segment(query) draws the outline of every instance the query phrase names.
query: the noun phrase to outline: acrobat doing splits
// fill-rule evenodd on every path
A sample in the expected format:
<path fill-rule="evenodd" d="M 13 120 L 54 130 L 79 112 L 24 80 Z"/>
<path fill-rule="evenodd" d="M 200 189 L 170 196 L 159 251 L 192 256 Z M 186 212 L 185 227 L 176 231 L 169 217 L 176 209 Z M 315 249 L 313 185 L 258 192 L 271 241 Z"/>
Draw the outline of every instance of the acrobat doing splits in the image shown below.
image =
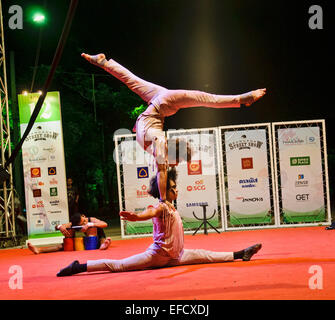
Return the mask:
<path fill-rule="evenodd" d="M 138 117 L 135 127 L 137 141 L 143 149 L 150 153 L 154 156 L 157 167 L 157 176 L 160 194 L 160 201 L 166 202 L 166 187 L 167 171 L 169 164 L 167 141 L 163 130 L 164 118 L 175 114 L 179 109 L 193 107 L 226 108 L 237 108 L 243 105 L 249 106 L 256 101 L 265 95 L 267 89 L 259 89 L 242 94 L 236 95 L 217 95 L 195 90 L 170 90 L 158 85 L 151 83 L 140 78 L 112 59 L 107 60 L 104 54 L 90 55 L 82 52 L 82 56 L 91 63 L 102 68 L 109 73 L 122 82 L 148 104 L 148 108 Z M 178 164 L 179 161 L 186 160 L 190 155 L 190 149 L 186 145 L 187 151 L 179 152 L 179 159 L 174 160 L 174 164 Z M 181 148 L 181 146 L 176 146 L 176 148 Z"/>
<path fill-rule="evenodd" d="M 178 198 L 177 177 L 176 167 L 173 167 L 167 171 L 167 199 L 171 204 L 171 208 L 165 203 L 159 202 L 154 206 L 149 206 L 145 211 L 138 213 L 127 211 L 121 211 L 120 215 L 123 220 L 134 221 L 142 221 L 152 219 L 153 225 L 153 243 L 146 251 L 120 260 L 112 259 L 89 260 L 84 263 L 80 263 L 76 260 L 66 267 L 60 270 L 57 274 L 58 277 L 70 276 L 78 273 L 87 272 L 103 271 L 116 272 L 123 272 L 184 265 L 198 264 L 231 262 L 241 258 L 244 261 L 249 261 L 262 247 L 261 243 L 256 244 L 239 251 L 218 252 L 202 249 L 184 249 L 184 232 L 182 220 L 178 212 L 171 203 Z M 159 191 L 156 177 L 153 177 L 150 182 L 150 187 L 148 193 L 155 198 L 159 198 Z"/>

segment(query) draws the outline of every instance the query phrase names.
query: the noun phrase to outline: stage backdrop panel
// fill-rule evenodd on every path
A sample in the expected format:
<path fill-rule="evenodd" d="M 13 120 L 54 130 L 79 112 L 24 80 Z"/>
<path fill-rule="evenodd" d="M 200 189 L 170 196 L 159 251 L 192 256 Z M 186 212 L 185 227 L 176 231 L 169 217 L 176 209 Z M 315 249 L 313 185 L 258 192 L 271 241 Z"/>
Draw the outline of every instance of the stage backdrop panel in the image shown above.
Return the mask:
<path fill-rule="evenodd" d="M 144 211 L 148 206 L 157 204 L 158 200 L 150 196 L 147 191 L 148 191 L 150 180 L 156 173 L 153 157 L 148 153 L 144 151 L 136 141 L 136 135 L 131 134 L 127 135 L 119 135 L 115 136 L 115 149 L 116 151 L 115 158 L 117 165 L 118 175 L 119 195 L 120 211 L 133 211 L 137 213 Z M 146 221 L 139 221 L 133 222 L 121 220 L 121 229 L 122 237 L 128 237 L 152 234 L 153 227 L 151 219 Z"/>
<path fill-rule="evenodd" d="M 208 231 L 215 231 L 214 227 L 222 231 L 223 225 L 222 221 L 221 198 L 221 184 L 219 172 L 217 128 L 206 128 L 204 129 L 198 129 L 171 131 L 167 131 L 167 137 L 173 142 L 176 138 L 183 139 L 190 143 L 193 152 L 191 161 L 187 162 L 181 162 L 177 167 L 178 177 L 177 181 L 178 193 L 178 198 L 176 202 L 176 206 L 182 218 L 185 231 L 197 230 L 203 221 L 204 213 L 202 205 L 206 205 L 206 216 L 210 224 L 207 225 Z"/>
<path fill-rule="evenodd" d="M 273 127 L 276 150 L 276 161 L 278 180 L 278 203 L 281 214 L 280 224 L 287 224 L 318 223 L 323 222 L 328 224 L 330 222 L 329 201 L 327 162 L 327 153 L 325 149 L 324 125 L 324 121 L 309 122 L 304 122 L 274 123 Z"/>
<path fill-rule="evenodd" d="M 59 231 L 55 231 L 55 226 L 69 221 L 66 182 L 64 151 L 59 92 L 49 92 L 46 96 L 45 101 L 39 114 L 29 134 L 25 140 L 22 147 L 22 154 L 24 177 L 27 216 L 28 240 L 37 244 L 47 243 L 60 242 L 63 237 Z M 36 92 L 32 94 L 22 95 L 18 95 L 21 136 L 24 133 L 39 96 Z"/>
<path fill-rule="evenodd" d="M 206 205 L 206 215 L 210 224 L 207 228 L 209 232 L 215 228 L 222 229 L 222 219 L 220 202 L 221 186 L 219 173 L 217 128 L 168 132 L 168 136 L 173 142 L 178 137 L 190 141 L 194 152 L 192 161 L 188 163 L 182 162 L 177 167 L 178 176 L 177 185 L 179 191 L 178 198 L 175 204 L 181 216 L 186 233 L 196 232 L 203 220 L 203 209 L 202 205 Z M 115 159 L 117 166 L 120 211 L 125 210 L 140 212 L 149 206 L 157 204 L 158 200 L 151 197 L 147 192 L 151 178 L 157 174 L 154 158 L 140 147 L 134 134 L 120 134 L 114 136 L 115 144 Z M 131 222 L 121 220 L 121 229 L 122 237 L 152 236 L 152 221 Z"/>
<path fill-rule="evenodd" d="M 224 198 L 226 206 L 226 213 L 227 229 L 238 228 L 266 226 L 272 226 L 276 224 L 275 213 L 275 207 L 273 185 L 273 171 L 272 164 L 270 124 L 236 126 L 220 127 L 222 150 L 222 173 L 224 178 L 225 190 Z"/>

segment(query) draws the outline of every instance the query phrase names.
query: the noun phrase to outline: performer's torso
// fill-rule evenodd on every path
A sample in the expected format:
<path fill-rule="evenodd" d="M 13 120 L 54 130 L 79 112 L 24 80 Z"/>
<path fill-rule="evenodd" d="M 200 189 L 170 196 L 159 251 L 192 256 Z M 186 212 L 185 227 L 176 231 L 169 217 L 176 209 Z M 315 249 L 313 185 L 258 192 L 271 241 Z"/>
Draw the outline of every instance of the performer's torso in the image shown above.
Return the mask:
<path fill-rule="evenodd" d="M 184 233 L 182 221 L 180 216 L 177 210 L 169 209 L 167 205 L 163 204 L 165 208 L 164 212 L 158 217 L 153 218 L 153 237 L 155 245 L 159 247 L 166 253 L 173 258 L 178 258 L 183 249 L 184 243 Z"/>

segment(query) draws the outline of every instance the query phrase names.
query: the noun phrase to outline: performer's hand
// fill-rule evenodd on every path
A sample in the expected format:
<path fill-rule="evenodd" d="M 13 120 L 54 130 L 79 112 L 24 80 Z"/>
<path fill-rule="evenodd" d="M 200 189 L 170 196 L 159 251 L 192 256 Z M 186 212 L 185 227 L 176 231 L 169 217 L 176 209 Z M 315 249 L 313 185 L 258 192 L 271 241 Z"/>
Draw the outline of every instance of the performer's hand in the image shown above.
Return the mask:
<path fill-rule="evenodd" d="M 137 214 L 133 212 L 129 211 L 122 211 L 118 214 L 121 216 L 121 220 L 136 221 L 137 221 Z"/>
<path fill-rule="evenodd" d="M 90 226 L 87 224 L 83 225 L 82 226 L 82 227 L 80 231 L 82 232 L 86 232 Z"/>
<path fill-rule="evenodd" d="M 71 235 L 71 234 L 64 225 L 60 225 L 58 230 L 62 232 L 62 234 L 66 237 L 70 237 Z"/>

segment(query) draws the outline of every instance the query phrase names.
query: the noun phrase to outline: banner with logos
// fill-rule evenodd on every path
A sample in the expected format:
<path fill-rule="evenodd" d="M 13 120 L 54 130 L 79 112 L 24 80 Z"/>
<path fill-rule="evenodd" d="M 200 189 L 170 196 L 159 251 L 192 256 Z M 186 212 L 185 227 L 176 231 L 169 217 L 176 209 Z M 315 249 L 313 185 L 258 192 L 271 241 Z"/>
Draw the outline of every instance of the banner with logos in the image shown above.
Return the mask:
<path fill-rule="evenodd" d="M 203 132 L 198 130 L 175 131 L 173 135 L 168 133 L 168 137 L 173 139 L 177 136 L 190 142 L 192 146 L 193 152 L 192 161 L 188 163 L 184 161 L 177 166 L 178 179 L 177 177 L 178 198 L 176 202 L 176 206 L 182 218 L 185 230 L 190 229 L 197 229 L 203 221 L 203 205 L 206 209 L 206 215 L 210 224 L 216 228 L 220 228 L 222 225 L 221 211 L 218 211 L 218 206 L 220 195 L 220 185 L 218 179 L 218 154 L 216 148 L 217 135 L 216 130 L 212 130 Z M 151 178 L 157 174 L 154 158 L 148 153 L 143 150 L 136 141 L 135 135 L 115 136 L 116 144 L 118 150 L 119 186 L 120 201 L 121 203 L 120 210 L 128 210 L 136 212 L 141 212 L 146 209 L 149 205 L 156 205 L 158 200 L 150 196 L 147 191 L 149 187 Z M 121 220 L 121 224 L 124 237 L 152 233 L 152 220 L 131 222 Z M 210 229 L 209 225 L 206 226 Z"/>
<path fill-rule="evenodd" d="M 62 236 L 60 232 L 55 230 L 56 225 L 65 223 L 69 221 L 64 152 L 59 92 L 49 92 L 46 96 L 45 101 L 39 114 L 29 134 L 22 145 L 22 152 L 27 219 L 28 239 L 38 239 L 43 243 L 42 239 L 49 239 Z M 18 95 L 21 137 L 24 133 L 39 96 L 38 92 L 37 93 Z"/>
<path fill-rule="evenodd" d="M 292 223 L 293 222 L 317 222 L 326 220 L 326 204 L 323 183 L 323 174 L 321 153 L 320 130 L 319 126 L 309 126 L 307 127 L 282 128 L 277 130 L 280 178 L 281 207 L 284 217 L 284 222 Z"/>
<path fill-rule="evenodd" d="M 228 223 L 233 226 L 239 225 L 270 224 L 272 219 L 271 208 L 270 182 L 271 174 L 268 153 L 269 153 L 267 141 L 268 132 L 264 129 L 242 128 L 236 129 L 232 128 L 230 129 L 225 129 L 223 137 L 224 141 L 224 150 L 226 158 L 224 159 L 226 182 L 226 196 L 228 219 Z"/>
<path fill-rule="evenodd" d="M 217 131 L 212 129 L 200 129 L 198 130 L 188 130 L 168 132 L 168 138 L 180 138 L 189 142 L 192 148 L 192 160 L 189 162 L 181 162 L 177 167 L 178 178 L 177 179 L 178 197 L 176 204 L 178 211 L 182 218 L 185 229 L 197 229 L 203 221 L 204 215 L 204 211 L 203 206 L 205 206 L 206 216 L 212 226 L 220 228 L 222 227 L 221 211 L 219 211 L 220 197 L 220 185 L 218 179 L 218 168 L 217 135 Z"/>
<path fill-rule="evenodd" d="M 148 206 L 157 204 L 158 200 L 149 195 L 147 191 L 150 184 L 150 179 L 156 174 L 153 156 L 144 151 L 136 141 L 134 136 L 130 139 L 120 142 L 119 149 L 121 153 L 120 156 L 123 175 L 123 190 L 124 206 L 123 210 L 128 211 L 133 211 L 137 213 L 144 211 Z M 151 219 L 146 221 L 138 221 L 134 222 L 126 221 L 122 221 L 123 230 L 125 235 L 141 234 L 152 233 L 152 223 Z"/>

